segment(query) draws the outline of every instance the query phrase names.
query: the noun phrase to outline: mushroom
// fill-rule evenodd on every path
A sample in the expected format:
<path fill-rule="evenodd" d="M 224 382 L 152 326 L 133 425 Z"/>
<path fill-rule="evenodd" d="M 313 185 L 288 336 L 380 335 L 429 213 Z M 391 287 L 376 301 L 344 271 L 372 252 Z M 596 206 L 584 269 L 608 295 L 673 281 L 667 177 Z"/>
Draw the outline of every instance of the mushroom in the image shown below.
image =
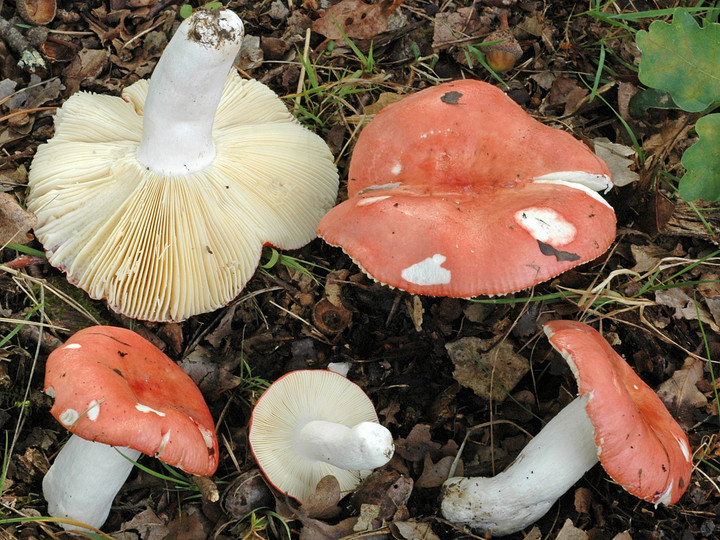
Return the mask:
<path fill-rule="evenodd" d="M 218 445 L 212 417 L 200 391 L 189 376 L 161 351 L 139 335 L 127 329 L 104 326 L 94 326 L 79 331 L 48 356 L 43 390 L 55 400 L 50 413 L 72 433 L 43 479 L 43 492 L 51 516 L 73 519 L 98 529 L 107 518 L 113 499 L 125 481 L 140 454 L 151 455 L 190 474 L 206 476 L 213 474 L 218 466 Z M 62 524 L 67 530 L 78 527 Z"/>
<path fill-rule="evenodd" d="M 267 478 L 277 489 L 302 502 L 314 493 L 317 484 L 324 477 L 330 475 L 337 477 L 341 492 L 352 492 L 372 469 L 385 465 L 394 453 L 393 439 L 389 430 L 380 424 L 372 402 L 361 388 L 341 375 L 327 370 L 299 370 L 290 372 L 275 381 L 262 395 L 253 409 L 249 430 L 249 442 L 257 463 Z"/>
<path fill-rule="evenodd" d="M 539 123 L 496 87 L 480 81 L 461 80 L 430 87 L 383 108 L 363 130 L 354 149 L 349 169 L 348 198 L 325 215 L 318 226 L 318 235 L 333 246 L 339 246 L 374 280 L 415 294 L 458 297 L 505 294 L 527 288 L 601 255 L 615 238 L 615 213 L 595 190 L 612 188 L 611 176 L 605 163 L 570 134 Z"/>
<path fill-rule="evenodd" d="M 335 202 L 338 180 L 332 154 L 322 139 L 299 124 L 274 92 L 256 80 L 243 80 L 231 66 L 243 38 L 243 24 L 234 12 L 198 10 L 180 25 L 156 66 L 150 82 L 143 79 L 123 90 L 122 98 L 81 92 L 72 95 L 57 113 L 55 137 L 38 149 L 29 176 L 28 208 L 39 217 L 34 233 L 45 246 L 49 262 L 66 273 L 70 282 L 87 291 L 92 298 L 106 298 L 111 308 L 129 317 L 157 321 L 177 321 L 222 307 L 240 292 L 255 271 L 264 245 L 296 250 L 314 238 L 319 219 Z"/>
<path fill-rule="evenodd" d="M 654 392 L 591 326 L 578 322 L 557 320 L 545 324 L 544 330 L 552 345 L 567 361 L 578 383 L 579 396 L 547 423 L 522 451 L 508 469 L 492 478 L 450 478 L 443 484 L 441 510 L 444 517 L 454 523 L 499 536 L 519 531 L 542 517 L 560 496 L 599 460 L 609 475 L 629 493 L 655 504 L 672 504 L 678 501 L 689 485 L 692 463 L 692 454 L 686 435 Z"/>

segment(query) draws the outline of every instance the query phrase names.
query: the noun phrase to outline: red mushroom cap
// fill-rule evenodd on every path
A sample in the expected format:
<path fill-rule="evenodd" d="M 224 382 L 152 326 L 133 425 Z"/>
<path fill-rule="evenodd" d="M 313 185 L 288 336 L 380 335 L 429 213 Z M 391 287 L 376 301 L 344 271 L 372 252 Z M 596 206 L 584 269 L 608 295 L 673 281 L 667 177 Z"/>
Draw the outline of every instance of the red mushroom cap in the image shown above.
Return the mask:
<path fill-rule="evenodd" d="M 605 163 L 571 135 L 537 122 L 495 86 L 478 81 L 465 80 L 442 84 L 416 93 L 384 108 L 362 132 L 355 147 L 349 170 L 348 200 L 335 207 L 320 222 L 317 233 L 331 245 L 341 246 L 373 279 L 413 293 L 438 296 L 470 297 L 480 294 L 504 294 L 532 286 L 598 256 L 608 248 L 615 236 L 615 214 L 611 207 L 591 189 L 611 187 L 610 173 Z"/>
<path fill-rule="evenodd" d="M 191 474 L 212 475 L 218 466 L 218 446 L 213 419 L 200 391 L 190 377 L 159 349 L 133 331 L 117 327 L 95 326 L 78 331 L 60 347 L 51 353 L 47 360 L 44 386 L 46 393 L 55 398 L 50 413 L 73 433 L 85 439 L 115 446 L 125 446 L 156 457 Z"/>
<path fill-rule="evenodd" d="M 672 504 L 678 501 L 689 485 L 692 463 L 692 454 L 686 434 L 670 414 L 656 394 L 593 328 L 580 322 L 557 320 L 545 324 L 544 328 L 551 344 L 568 362 L 578 382 L 579 395 L 590 395 L 585 409 L 595 429 L 594 435 L 600 461 L 610 476 L 630 493 L 644 500 L 654 503 Z"/>

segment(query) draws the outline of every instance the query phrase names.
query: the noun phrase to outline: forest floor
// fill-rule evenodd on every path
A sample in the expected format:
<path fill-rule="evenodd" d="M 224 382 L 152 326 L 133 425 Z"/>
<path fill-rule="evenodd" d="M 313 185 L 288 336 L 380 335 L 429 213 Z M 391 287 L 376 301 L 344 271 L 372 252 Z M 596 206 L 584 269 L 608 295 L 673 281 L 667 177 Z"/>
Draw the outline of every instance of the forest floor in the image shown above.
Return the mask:
<path fill-rule="evenodd" d="M 120 493 L 103 531 L 115 539 L 287 538 L 324 539 L 350 538 L 445 539 L 478 537 L 443 520 L 439 511 L 440 487 L 467 434 L 462 456 L 465 475 L 492 475 L 504 469 L 549 419 L 576 394 L 575 378 L 541 333 L 542 323 L 557 318 L 581 320 L 596 326 L 650 387 L 660 389 L 665 404 L 687 432 L 694 455 L 693 481 L 677 505 L 656 507 L 625 492 L 597 464 L 533 526 L 509 538 L 672 539 L 714 538 L 720 525 L 720 453 L 717 394 L 713 367 L 720 358 L 720 291 L 717 212 L 710 204 L 689 204 L 675 197 L 673 177 L 682 176 L 681 154 L 698 139 L 692 128 L 698 116 L 673 109 L 648 109 L 642 117 L 630 115 L 629 99 L 642 88 L 637 75 L 638 49 L 633 34 L 667 13 L 649 11 L 677 7 L 675 2 L 468 1 L 413 0 L 365 5 L 359 0 L 343 0 L 347 44 L 326 16 L 327 0 L 297 2 L 233 0 L 227 5 L 245 21 L 247 35 L 236 67 L 242 76 L 258 79 L 277 92 L 302 123 L 325 138 L 336 159 L 341 179 L 339 200 L 346 198 L 347 167 L 357 135 L 382 104 L 450 79 L 480 79 L 501 88 L 540 121 L 568 131 L 589 144 L 599 136 L 637 151 L 629 159 L 639 179 L 606 195 L 618 218 L 617 238 L 606 255 L 526 291 L 503 297 L 470 300 L 414 296 L 373 282 L 341 251 L 317 239 L 291 255 L 305 271 L 280 263 L 258 271 L 240 295 L 225 308 L 178 323 L 142 323 L 118 315 L 69 284 L 61 272 L 39 259 L 17 260 L 43 247 L 29 235 L 4 240 L 0 271 L 0 538 L 68 537 L 48 516 L 40 482 L 67 434 L 48 412 L 52 402 L 42 391 L 46 355 L 76 331 L 96 323 L 130 327 L 152 341 L 188 371 L 201 388 L 217 423 L 221 462 L 213 480 L 221 496 L 215 503 L 184 475 L 177 479 L 154 459 L 140 461 L 154 473 L 136 469 Z M 47 66 L 32 73 L 21 68 L 5 27 L 0 45 L 0 178 L 5 214 L 24 204 L 28 170 L 37 147 L 53 135 L 53 111 L 77 90 L 116 95 L 125 87 L 149 75 L 181 18 L 174 0 L 60 0 L 53 21 L 35 29 L 16 18 L 16 2 L 0 2 L 0 15 L 40 49 Z M 255 465 L 247 437 L 251 408 L 268 384 L 290 370 L 327 367 L 330 362 L 350 364 L 348 377 L 367 392 L 396 441 L 396 456 L 353 496 L 338 501 L 322 489 L 306 508 L 269 491 Z M 523 52 L 515 67 L 496 76 L 485 68 L 479 46 L 501 23 L 501 8 Z M 494 362 L 511 362 L 522 377 L 494 381 L 506 391 L 482 395 Z M 316 306 L 328 298 L 336 308 L 332 318 L 322 318 Z M 619 22 L 610 15 L 649 13 Z M 472 361 L 450 351 L 464 346 Z"/>

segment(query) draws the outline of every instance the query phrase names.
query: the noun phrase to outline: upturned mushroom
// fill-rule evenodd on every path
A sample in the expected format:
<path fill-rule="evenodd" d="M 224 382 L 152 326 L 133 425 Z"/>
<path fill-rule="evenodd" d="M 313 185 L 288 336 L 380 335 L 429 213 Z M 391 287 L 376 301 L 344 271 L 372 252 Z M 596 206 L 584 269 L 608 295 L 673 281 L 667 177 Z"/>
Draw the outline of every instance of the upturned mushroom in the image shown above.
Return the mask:
<path fill-rule="evenodd" d="M 255 271 L 264 245 L 295 250 L 313 239 L 320 217 L 334 205 L 339 181 L 332 154 L 322 139 L 299 124 L 274 92 L 256 80 L 243 80 L 231 66 L 243 38 L 243 24 L 237 15 L 226 9 L 197 11 L 181 24 L 160 59 L 149 82 L 143 79 L 125 89 L 120 97 L 79 92 L 70 97 L 55 116 L 55 136 L 37 150 L 29 176 L 28 208 L 39 217 L 34 233 L 44 245 L 50 263 L 68 274 L 67 279 L 96 299 L 105 298 L 111 308 L 130 317 L 156 321 L 177 321 L 219 308 L 238 295 Z"/>
<path fill-rule="evenodd" d="M 132 470 L 133 462 L 142 454 L 151 455 L 190 474 L 208 476 L 214 473 L 218 464 L 218 445 L 212 417 L 200 391 L 189 376 L 161 351 L 136 333 L 123 328 L 95 326 L 77 332 L 47 358 L 44 391 L 55 400 L 50 413 L 73 434 L 59 453 L 43 480 L 43 492 L 50 516 L 67 518 L 98 528 L 106 521 L 113 500 Z M 78 527 L 62 524 L 67 530 Z"/>
<path fill-rule="evenodd" d="M 392 458 L 394 447 L 392 436 L 388 429 L 380 424 L 373 404 L 361 388 L 341 375 L 327 370 L 299 370 L 288 373 L 273 383 L 262 395 L 254 407 L 250 421 L 249 442 L 257 463 L 267 478 L 277 489 L 302 502 L 313 494 L 318 483 L 326 475 L 336 476 L 342 493 L 353 491 L 370 470 L 384 465 Z"/>
<path fill-rule="evenodd" d="M 482 81 L 460 80 L 428 88 L 383 108 L 360 134 L 349 167 L 348 198 L 321 219 L 317 234 L 331 245 L 341 247 L 364 271 L 377 281 L 416 294 L 459 297 L 508 294 L 537 284 L 601 255 L 614 241 L 616 219 L 612 207 L 595 191 L 611 189 L 612 181 L 607 165 L 584 145 L 569 134 L 536 121 L 499 89 Z"/>
<path fill-rule="evenodd" d="M 544 329 L 552 345 L 567 361 L 578 383 L 579 396 L 547 423 L 522 451 L 508 469 L 492 478 L 450 478 L 443 484 L 441 507 L 442 515 L 451 522 L 500 537 L 519 531 L 541 518 L 563 494 L 599 460 L 611 478 L 631 494 L 654 504 L 672 504 L 678 501 L 689 485 L 692 463 L 692 454 L 686 434 L 669 413 L 659 398 L 592 327 L 578 322 L 557 320 L 545 324 Z"/>

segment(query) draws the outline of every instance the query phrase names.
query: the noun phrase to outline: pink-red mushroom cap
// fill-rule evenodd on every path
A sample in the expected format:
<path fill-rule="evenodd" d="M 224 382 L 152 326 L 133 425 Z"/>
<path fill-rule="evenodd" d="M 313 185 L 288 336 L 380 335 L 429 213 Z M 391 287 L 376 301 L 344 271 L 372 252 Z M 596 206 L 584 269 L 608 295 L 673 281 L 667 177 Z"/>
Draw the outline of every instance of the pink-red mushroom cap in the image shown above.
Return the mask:
<path fill-rule="evenodd" d="M 586 411 L 594 427 L 594 435 L 600 461 L 609 475 L 626 490 L 637 497 L 655 504 L 672 504 L 678 501 L 689 485 L 692 468 L 692 453 L 686 434 L 668 411 L 657 395 L 592 327 L 575 321 L 554 320 L 544 325 L 544 329 L 552 346 L 561 353 L 570 366 L 577 380 L 579 396 L 588 395 Z"/>
<path fill-rule="evenodd" d="M 77 332 L 48 357 L 45 378 L 45 392 L 55 399 L 50 413 L 72 433 L 84 439 L 115 446 L 132 448 L 196 475 L 212 475 L 218 467 L 218 445 L 212 417 L 200 391 L 190 377 L 159 349 L 133 331 L 117 327 L 95 326 Z"/>
<path fill-rule="evenodd" d="M 322 217 L 317 234 L 331 245 L 339 246 L 375 280 L 413 293 L 438 296 L 471 297 L 479 294 L 500 295 L 530 287 L 601 255 L 615 239 L 615 211 L 595 192 L 613 186 L 607 165 L 572 135 L 539 123 L 496 87 L 479 81 L 463 80 L 425 89 L 384 108 L 362 131 L 354 150 L 349 170 L 348 199 Z"/>

